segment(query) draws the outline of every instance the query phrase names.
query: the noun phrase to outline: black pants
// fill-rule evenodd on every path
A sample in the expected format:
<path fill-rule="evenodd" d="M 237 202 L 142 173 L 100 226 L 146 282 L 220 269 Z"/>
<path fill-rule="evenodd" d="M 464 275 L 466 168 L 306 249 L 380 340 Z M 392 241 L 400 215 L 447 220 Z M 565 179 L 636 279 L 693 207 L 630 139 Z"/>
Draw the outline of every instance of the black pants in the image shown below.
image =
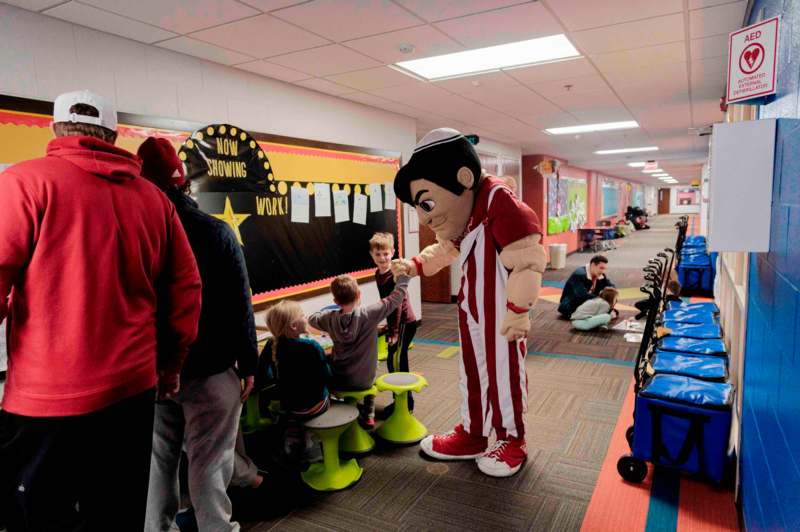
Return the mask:
<path fill-rule="evenodd" d="M 417 321 L 404 324 L 400 324 L 398 334 L 399 332 L 398 342 L 388 347 L 387 369 L 390 373 L 397 372 L 409 372 L 408 353 L 409 347 L 412 342 L 418 328 Z M 408 405 L 410 410 L 413 410 L 414 405 L 412 393 L 408 392 Z"/>
<path fill-rule="evenodd" d="M 22 416 L 0 411 L 0 513 L 9 532 L 26 531 L 110 531 L 141 532 L 144 527 L 153 434 L 155 390 L 149 390 L 92 413 L 78 416 L 41 418 Z"/>

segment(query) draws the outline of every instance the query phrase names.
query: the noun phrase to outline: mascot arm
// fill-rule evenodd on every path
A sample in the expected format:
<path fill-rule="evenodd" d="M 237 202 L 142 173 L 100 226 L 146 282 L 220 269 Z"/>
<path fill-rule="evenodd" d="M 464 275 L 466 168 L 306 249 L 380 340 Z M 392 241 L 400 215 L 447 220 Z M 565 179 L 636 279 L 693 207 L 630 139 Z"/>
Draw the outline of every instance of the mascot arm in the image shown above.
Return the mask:
<path fill-rule="evenodd" d="M 459 256 L 459 251 L 452 242 L 446 240 L 444 241 L 438 241 L 434 244 L 428 246 L 421 251 L 419 255 L 410 259 L 400 259 L 393 261 L 392 269 L 395 276 L 402 275 L 407 275 L 411 276 L 420 275 L 431 276 L 435 274 L 445 267 L 453 263 Z"/>
<path fill-rule="evenodd" d="M 543 273 L 546 266 L 546 258 L 544 248 L 540 243 L 541 235 L 534 234 L 516 241 L 506 246 L 500 254 L 500 258 L 504 266 L 510 271 L 507 286 L 507 309 L 505 318 L 500 331 L 510 342 L 527 336 L 530 325 L 528 312 L 533 306 L 538 298 Z"/>

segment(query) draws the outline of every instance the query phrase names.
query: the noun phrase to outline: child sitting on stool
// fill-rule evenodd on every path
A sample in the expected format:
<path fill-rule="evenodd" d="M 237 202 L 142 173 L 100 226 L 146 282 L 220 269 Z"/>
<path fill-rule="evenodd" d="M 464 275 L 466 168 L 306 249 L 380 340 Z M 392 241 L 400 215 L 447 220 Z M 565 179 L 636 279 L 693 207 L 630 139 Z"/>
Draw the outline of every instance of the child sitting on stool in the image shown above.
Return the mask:
<path fill-rule="evenodd" d="M 607 287 L 602 290 L 597 297 L 588 300 L 579 306 L 571 316 L 572 326 L 578 330 L 587 331 L 597 328 L 608 329 L 608 325 L 612 319 L 612 312 L 618 315 L 618 311 L 615 308 L 618 297 L 618 291 L 614 288 Z"/>
<path fill-rule="evenodd" d="M 360 292 L 356 280 L 348 275 L 340 275 L 332 281 L 331 290 L 335 303 L 341 308 L 322 310 L 309 316 L 309 322 L 311 326 L 328 334 L 333 341 L 333 351 L 332 364 L 333 376 L 331 385 L 334 390 L 366 390 L 374 384 L 377 366 L 377 325 L 399 307 L 407 295 L 409 277 L 401 276 L 397 279 L 396 286 L 389 296 L 377 303 L 364 308 L 360 307 Z M 366 396 L 361 407 L 361 423 L 369 428 L 374 427 L 374 396 Z"/>
<path fill-rule="evenodd" d="M 387 368 L 390 373 L 398 371 L 409 372 L 408 351 L 417 330 L 417 322 L 408 298 L 406 296 L 398 310 L 391 312 L 387 318 L 387 329 L 386 334 L 388 349 Z M 371 256 L 377 267 L 375 274 L 376 284 L 381 298 L 389 297 L 395 286 L 394 278 L 390 268 L 394 250 L 394 236 L 389 233 L 375 233 L 369 242 Z M 413 411 L 414 406 L 412 394 L 408 392 L 408 410 Z M 393 410 L 393 403 L 382 412 L 387 417 Z"/>
<path fill-rule="evenodd" d="M 288 413 L 288 424 L 286 433 L 285 450 L 291 457 L 297 457 L 313 447 L 309 433 L 303 429 L 302 423 L 325 412 L 329 406 L 329 394 L 327 386 L 331 373 L 322 348 L 314 339 L 300 337 L 307 332 L 308 323 L 299 304 L 285 299 L 273 307 L 267 312 L 266 323 L 273 337 L 265 346 L 259 362 L 259 375 L 266 371 L 271 362 L 275 366 L 280 394 L 282 409 Z"/>

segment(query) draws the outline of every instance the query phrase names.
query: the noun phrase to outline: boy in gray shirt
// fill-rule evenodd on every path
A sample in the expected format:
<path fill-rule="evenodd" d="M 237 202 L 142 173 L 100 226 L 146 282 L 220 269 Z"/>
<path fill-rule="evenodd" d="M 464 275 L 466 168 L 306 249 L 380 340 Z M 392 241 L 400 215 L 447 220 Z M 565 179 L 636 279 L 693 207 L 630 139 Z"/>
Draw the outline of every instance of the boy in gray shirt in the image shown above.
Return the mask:
<path fill-rule="evenodd" d="M 374 383 L 377 366 L 377 324 L 398 308 L 407 294 L 407 289 L 410 278 L 402 275 L 397 279 L 394 291 L 386 298 L 375 304 L 365 307 L 360 307 L 360 292 L 356 280 L 348 275 L 341 275 L 334 279 L 331 285 L 331 290 L 335 303 L 341 308 L 321 311 L 308 316 L 308 322 L 312 327 L 327 333 L 333 341 L 333 353 L 331 364 L 333 375 L 330 388 L 334 390 L 362 390 L 370 388 Z M 369 427 L 374 426 L 374 396 L 365 398 L 362 413 L 362 421 Z"/>

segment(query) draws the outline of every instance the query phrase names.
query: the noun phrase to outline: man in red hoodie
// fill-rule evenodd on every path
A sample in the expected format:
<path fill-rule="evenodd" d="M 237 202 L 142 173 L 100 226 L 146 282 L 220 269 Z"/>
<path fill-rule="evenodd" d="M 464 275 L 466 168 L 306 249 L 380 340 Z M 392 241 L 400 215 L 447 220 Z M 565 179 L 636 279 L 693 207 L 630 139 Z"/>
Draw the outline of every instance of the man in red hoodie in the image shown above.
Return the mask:
<path fill-rule="evenodd" d="M 141 177 L 138 157 L 113 145 L 116 139 L 116 112 L 108 101 L 86 90 L 60 95 L 54 103 L 54 139 L 48 144 L 46 157 L 16 164 L 0 174 L 0 320 L 8 318 L 8 370 L 0 420 L 0 506 L 9 530 L 142 530 L 145 516 L 156 389 L 164 397 L 178 392 L 180 370 L 189 346 L 196 336 L 200 307 L 200 279 L 193 255 L 172 203 L 153 185 Z"/>

